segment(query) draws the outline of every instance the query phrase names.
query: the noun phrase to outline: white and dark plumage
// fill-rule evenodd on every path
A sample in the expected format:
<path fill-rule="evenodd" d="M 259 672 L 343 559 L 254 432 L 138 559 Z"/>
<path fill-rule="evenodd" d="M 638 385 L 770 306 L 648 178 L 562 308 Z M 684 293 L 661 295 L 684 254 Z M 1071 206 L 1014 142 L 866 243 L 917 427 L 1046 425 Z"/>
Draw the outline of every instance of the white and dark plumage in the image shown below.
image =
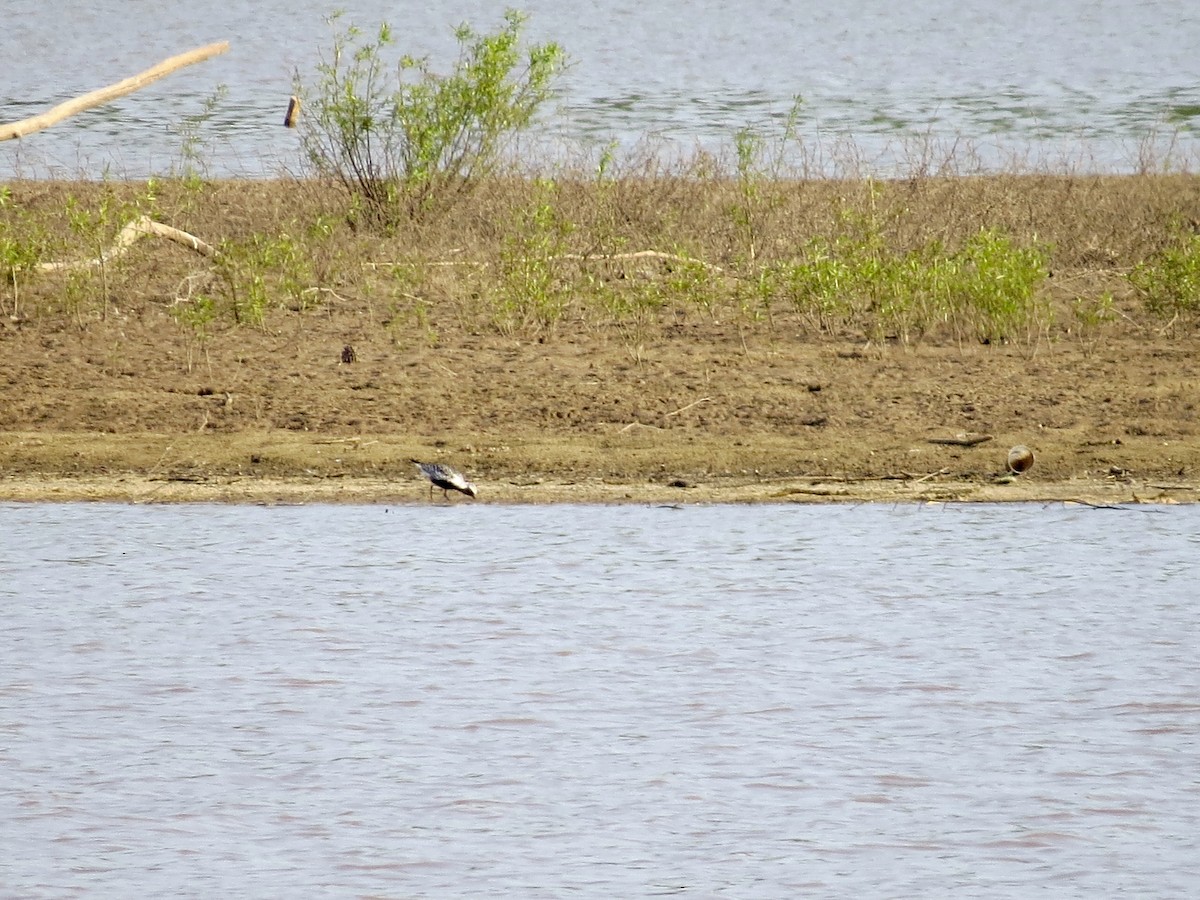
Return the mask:
<path fill-rule="evenodd" d="M 414 458 L 410 460 L 419 468 L 421 474 L 431 482 L 430 490 L 431 498 L 434 487 L 441 488 L 445 497 L 448 499 L 448 490 L 455 490 L 476 499 L 478 489 L 459 472 L 449 466 L 439 463 L 423 462 Z"/>

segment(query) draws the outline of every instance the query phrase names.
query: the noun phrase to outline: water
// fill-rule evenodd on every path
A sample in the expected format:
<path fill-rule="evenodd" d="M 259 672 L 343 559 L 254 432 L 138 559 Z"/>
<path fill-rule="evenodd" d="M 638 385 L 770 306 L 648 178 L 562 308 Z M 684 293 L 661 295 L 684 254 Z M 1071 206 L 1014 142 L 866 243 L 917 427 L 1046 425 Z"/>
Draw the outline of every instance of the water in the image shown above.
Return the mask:
<path fill-rule="evenodd" d="M 928 156 L 934 166 L 947 154 L 960 167 L 1026 165 L 1122 172 L 1168 156 L 1194 165 L 1200 142 L 1200 6 L 1191 0 L 1012 0 L 928 0 L 909 4 L 864 0 L 833 4 L 801 4 L 772 0 L 734 4 L 705 0 L 665 0 L 655 3 L 528 0 L 514 4 L 530 13 L 529 37 L 562 43 L 574 60 L 554 123 L 572 144 L 629 146 L 653 134 L 678 151 L 729 146 L 734 131 L 748 125 L 776 133 L 796 94 L 805 98 L 800 126 L 807 165 L 819 171 L 847 164 L 886 173 Z M 336 6 L 365 27 L 386 19 L 396 26 L 399 51 L 427 55 L 444 71 L 456 53 L 450 27 L 466 20 L 485 30 L 498 26 L 502 4 L 480 0 L 446 0 L 403 7 L 377 0 L 332 3 L 297 0 L 212 4 L 198 14 L 194 4 L 108 0 L 8 1 L 0 41 L 6 63 L 0 91 L 0 123 L 25 118 L 69 98 L 127 77 L 169 56 L 217 40 L 230 40 L 230 52 L 42 133 L 0 146 L 0 174 L 137 177 L 197 165 L 182 153 L 189 134 L 202 164 L 214 174 L 271 174 L 300 168 L 296 134 L 280 127 L 296 69 L 310 76 L 331 35 L 323 19 Z M 229 88 L 209 123 L 189 125 L 222 83 Z"/>
<path fill-rule="evenodd" d="M 451 507 L 0 505 L 0 897 L 250 896 L 641 896 L 832 897 L 1195 896 L 1200 888 L 1200 616 L 1197 600 L 1200 507 L 1097 510 L 1034 506 L 521 507 L 458 504 Z"/>

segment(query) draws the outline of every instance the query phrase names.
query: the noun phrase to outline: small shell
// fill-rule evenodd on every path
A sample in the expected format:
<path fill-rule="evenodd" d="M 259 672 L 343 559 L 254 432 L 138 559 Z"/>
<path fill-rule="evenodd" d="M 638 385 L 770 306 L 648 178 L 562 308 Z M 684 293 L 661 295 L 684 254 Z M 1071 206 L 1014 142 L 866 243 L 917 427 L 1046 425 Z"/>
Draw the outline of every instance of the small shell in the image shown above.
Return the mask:
<path fill-rule="evenodd" d="M 1007 466 L 1010 471 L 1015 474 L 1021 474 L 1031 469 L 1034 463 L 1034 455 L 1032 451 L 1024 445 L 1018 445 L 1011 448 L 1007 457 Z"/>

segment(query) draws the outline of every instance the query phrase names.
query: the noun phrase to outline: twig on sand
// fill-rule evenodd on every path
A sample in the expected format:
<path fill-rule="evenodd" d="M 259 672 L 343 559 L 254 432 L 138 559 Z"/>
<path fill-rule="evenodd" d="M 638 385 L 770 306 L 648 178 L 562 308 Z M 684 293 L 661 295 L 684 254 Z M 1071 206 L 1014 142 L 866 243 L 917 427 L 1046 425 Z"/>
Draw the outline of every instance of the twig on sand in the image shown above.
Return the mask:
<path fill-rule="evenodd" d="M 1118 505 L 1092 502 L 1079 498 L 1065 498 L 1062 502 L 1069 503 L 1076 503 L 1092 509 L 1100 509 L 1130 511 L 1130 507 L 1123 505 Z"/>
<path fill-rule="evenodd" d="M 668 418 L 683 412 L 699 404 L 711 401 L 712 397 L 703 397 L 671 412 L 665 414 L 664 418 Z"/>
<path fill-rule="evenodd" d="M 712 397 L 703 397 L 684 406 L 663 415 L 663 421 L 679 414 L 700 404 L 711 401 Z M 622 434 L 636 427 L 658 430 L 662 430 L 660 426 L 651 425 L 636 421 L 632 421 L 619 429 L 618 434 Z"/>
<path fill-rule="evenodd" d="M 930 438 L 926 441 L 932 444 L 971 447 L 990 441 L 994 438 L 990 435 L 961 433 L 953 437 L 947 438 Z"/>
<path fill-rule="evenodd" d="M 836 497 L 849 496 L 849 490 L 845 488 L 813 486 L 791 486 L 769 495 L 775 497 L 782 497 L 792 495 L 805 495 L 825 497 Z"/>
<path fill-rule="evenodd" d="M 344 443 L 349 444 L 354 444 L 356 448 L 368 446 L 379 442 L 376 440 L 369 440 L 365 441 L 360 437 L 347 437 L 345 438 L 337 438 L 319 439 L 314 441 L 315 444 L 323 444 L 327 445 Z"/>
<path fill-rule="evenodd" d="M 936 471 L 931 472 L 913 481 L 914 484 L 919 484 L 939 476 L 950 474 L 950 470 L 948 467 L 944 467 Z"/>
<path fill-rule="evenodd" d="M 716 273 L 724 273 L 721 267 L 696 258 L 654 250 L 641 250 L 631 252 L 607 254 L 562 254 L 551 258 L 584 261 L 582 262 L 599 261 L 603 262 L 642 259 L 654 259 L 687 264 L 697 265 L 703 268 Z"/>
<path fill-rule="evenodd" d="M 685 264 L 696 265 L 714 273 L 723 274 L 724 269 L 714 264 L 692 257 L 655 250 L 641 250 L 629 252 L 606 254 L 588 254 L 568 253 L 549 256 L 549 260 L 569 260 L 583 262 L 610 262 L 649 259 Z M 488 263 L 470 259 L 446 260 L 430 260 L 418 263 L 429 267 L 452 266 L 469 266 L 484 267 Z M 374 269 L 398 267 L 415 263 L 390 261 L 365 261 L 362 267 Z M 457 250 L 450 252 L 461 252 Z"/>
<path fill-rule="evenodd" d="M 301 291 L 301 295 L 318 294 L 326 294 L 341 302 L 353 302 L 348 298 L 342 296 L 332 289 L 325 287 L 317 286 L 305 289 Z"/>

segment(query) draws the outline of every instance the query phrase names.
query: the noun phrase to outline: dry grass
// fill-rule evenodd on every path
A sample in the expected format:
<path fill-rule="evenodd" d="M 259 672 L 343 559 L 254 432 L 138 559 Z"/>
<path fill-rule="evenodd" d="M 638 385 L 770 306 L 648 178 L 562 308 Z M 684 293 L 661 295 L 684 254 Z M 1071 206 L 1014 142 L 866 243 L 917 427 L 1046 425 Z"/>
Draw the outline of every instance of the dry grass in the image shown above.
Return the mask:
<path fill-rule="evenodd" d="M 875 496 L 863 484 L 920 486 L 920 497 L 964 496 L 963 483 L 997 491 L 1008 446 L 1027 443 L 1039 458 L 1021 484 L 1059 485 L 1062 497 L 1118 488 L 1140 498 L 1182 484 L 1193 498 L 1200 466 L 1197 334 L 1186 314 L 1171 323 L 1147 311 L 1126 275 L 1191 229 L 1200 214 L 1200 179 L 1186 175 L 921 177 L 903 180 L 785 180 L 653 167 L 604 180 L 575 175 L 491 180 L 441 219 L 405 223 L 385 233 L 358 228 L 342 194 L 319 182 L 12 183 L 0 211 L 0 241 L 23 241 L 45 261 L 93 257 L 133 216 L 147 214 L 220 248 L 216 262 L 169 241 L 145 237 L 101 269 L 18 273 L 0 287 L 0 475 L 19 496 L 38 496 L 43 480 L 99 479 L 96 496 L 119 496 L 131 477 L 156 497 L 164 484 L 221 487 L 213 496 L 250 498 L 271 479 L 299 479 L 298 496 L 325 497 L 329 491 L 386 498 L 413 479 L 408 457 L 446 458 L 511 499 L 607 499 L 613 484 L 619 497 L 654 498 L 779 499 L 782 484 L 806 498 L 829 482 L 836 496 Z M 986 229 L 1008 236 L 1015 246 L 1045 246 L 1050 276 L 1038 283 L 1038 327 L 984 346 L 947 323 L 912 332 L 910 343 L 874 328 L 870 308 L 822 322 L 762 287 L 766 273 L 795 263 L 814 240 L 853 236 L 892 255 L 937 245 L 948 255 Z M 969 450 L 930 442 L 962 432 L 990 434 L 994 440 Z"/>
<path fill-rule="evenodd" d="M 90 257 L 139 211 L 227 250 L 228 270 L 213 280 L 208 262 L 176 246 L 145 242 L 119 261 L 80 275 L 16 271 L 1 294 L 4 311 L 19 317 L 69 317 L 80 325 L 104 314 L 108 298 L 127 310 L 149 305 L 176 307 L 199 295 L 216 298 L 209 338 L 235 323 L 222 307 L 247 279 L 262 280 L 264 310 L 320 305 L 339 297 L 371 305 L 382 322 L 393 316 L 424 321 L 438 330 L 504 328 L 541 336 L 600 325 L 657 329 L 683 309 L 698 309 L 756 330 L 798 317 L 791 306 L 755 292 L 765 270 L 797 261 L 817 237 L 832 240 L 868 230 L 896 255 L 935 245 L 950 252 L 986 228 L 1005 235 L 1016 245 L 1046 247 L 1051 276 L 1042 289 L 1055 314 L 1043 324 L 1063 335 L 1081 328 L 1071 304 L 1112 294 L 1125 323 L 1145 321 L 1125 275 L 1200 221 L 1200 178 L 1188 175 L 1085 176 L 1004 174 L 969 177 L 917 177 L 901 180 L 797 180 L 715 174 L 700 161 L 674 169 L 646 165 L 607 180 L 569 173 L 553 179 L 494 179 L 436 220 L 404 222 L 385 233 L 359 228 L 343 194 L 332 185 L 306 180 L 204 182 L 177 179 L 148 183 L 12 182 L 0 214 L 0 238 L 34 245 L 40 260 Z M 552 316 L 520 309 L 540 291 L 560 296 Z M 864 321 L 846 321 L 848 333 L 871 333 Z M 91 217 L 72 225 L 70 207 Z M 658 257 L 633 257 L 637 251 L 658 251 Z"/>

